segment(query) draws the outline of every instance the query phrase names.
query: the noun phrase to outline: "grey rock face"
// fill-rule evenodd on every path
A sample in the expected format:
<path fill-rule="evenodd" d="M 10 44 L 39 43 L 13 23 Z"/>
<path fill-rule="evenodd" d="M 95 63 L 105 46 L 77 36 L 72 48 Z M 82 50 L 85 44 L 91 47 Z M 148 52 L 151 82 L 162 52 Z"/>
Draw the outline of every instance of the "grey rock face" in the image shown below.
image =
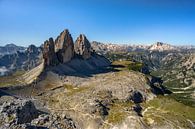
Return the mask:
<path fill-rule="evenodd" d="M 48 129 L 52 128 L 53 129 L 80 129 L 78 125 L 70 118 L 65 116 L 66 115 L 46 114 L 39 114 L 42 113 L 38 111 L 34 105 L 34 104 L 32 101 L 28 100 L 23 100 L 12 98 L 10 100 L 4 101 L 0 107 L 0 129 L 37 129 L 41 128 Z"/>
<path fill-rule="evenodd" d="M 135 103 L 141 103 L 146 100 L 146 99 L 143 94 L 139 91 L 134 91 L 130 96 L 130 100 L 131 100 Z"/>
<path fill-rule="evenodd" d="M 39 65 L 40 64 L 42 59 L 41 58 L 41 50 L 40 48 L 33 45 L 30 45 L 28 48 L 23 51 L 18 51 L 15 53 L 14 53 L 7 55 L 0 56 L 0 69 L 5 68 L 7 70 L 8 74 L 10 74 L 15 71 L 19 69 L 24 70 L 28 70 L 33 68 Z"/>
<path fill-rule="evenodd" d="M 31 101 L 23 100 L 14 100 L 10 102 L 4 102 L 2 106 L 0 108 L 0 120 L 9 125 L 14 124 L 23 124 L 29 122 L 30 122 L 37 117 L 38 117 L 38 111 L 35 107 L 33 103 Z"/>
<path fill-rule="evenodd" d="M 58 59 L 61 63 L 65 63 L 71 60 L 74 55 L 74 47 L 73 40 L 71 36 L 71 35 L 67 29 L 65 29 L 57 38 L 55 41 L 55 51 L 57 55 Z"/>
<path fill-rule="evenodd" d="M 91 47 L 90 43 L 86 37 L 85 35 L 81 34 L 77 39 L 75 43 L 74 49 L 76 54 L 80 55 L 81 56 L 85 59 L 87 59 L 91 57 Z"/>
<path fill-rule="evenodd" d="M 67 118 L 66 116 L 64 117 L 54 115 L 48 114 L 44 114 L 40 115 L 37 119 L 34 119 L 31 123 L 32 126 L 37 127 L 42 127 L 48 129 L 50 128 L 55 129 L 78 129 L 80 128 L 76 126 L 76 125 L 71 118 Z"/>
<path fill-rule="evenodd" d="M 37 54 L 38 56 L 39 52 L 39 49 L 34 45 L 33 44 L 29 45 L 29 47 L 27 49 L 27 53 L 32 54 Z"/>
<path fill-rule="evenodd" d="M 49 38 L 51 39 L 45 41 L 44 43 L 43 52 L 43 57 L 45 65 L 46 66 L 53 66 L 57 64 L 58 62 L 55 52 L 54 47 L 54 43 L 53 38 Z"/>

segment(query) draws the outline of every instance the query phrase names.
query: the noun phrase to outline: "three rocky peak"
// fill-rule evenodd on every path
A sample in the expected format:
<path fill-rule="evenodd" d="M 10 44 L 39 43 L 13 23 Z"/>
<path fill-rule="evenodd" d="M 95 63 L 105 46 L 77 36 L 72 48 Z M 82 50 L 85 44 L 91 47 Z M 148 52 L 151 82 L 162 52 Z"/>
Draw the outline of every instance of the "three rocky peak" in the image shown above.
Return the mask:
<path fill-rule="evenodd" d="M 54 38 L 50 38 L 44 42 L 43 51 L 43 57 L 45 65 L 46 66 L 54 66 L 60 63 L 65 63 L 71 60 L 76 55 L 81 57 L 86 60 L 87 58 L 88 60 L 91 56 L 92 49 L 90 43 L 86 37 L 85 35 L 81 34 L 80 35 L 75 42 L 75 45 L 74 43 L 71 35 L 67 29 L 64 30 L 64 31 L 60 33 L 60 35 L 56 38 L 55 43 L 53 39 Z"/>

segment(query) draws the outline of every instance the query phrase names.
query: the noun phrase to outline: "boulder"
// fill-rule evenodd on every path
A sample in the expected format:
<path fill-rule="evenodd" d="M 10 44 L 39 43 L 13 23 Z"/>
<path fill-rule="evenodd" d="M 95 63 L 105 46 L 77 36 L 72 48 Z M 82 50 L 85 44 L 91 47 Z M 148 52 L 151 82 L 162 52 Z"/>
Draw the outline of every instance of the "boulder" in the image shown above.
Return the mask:
<path fill-rule="evenodd" d="M 146 100 L 146 98 L 144 94 L 140 91 L 135 90 L 135 91 L 132 92 L 129 97 L 129 100 L 131 100 L 135 103 L 138 104 L 136 103 L 141 103 Z"/>
<path fill-rule="evenodd" d="M 74 45 L 73 40 L 71 35 L 67 29 L 64 30 L 64 31 L 60 33 L 60 35 L 56 38 L 55 43 L 55 51 L 58 59 L 61 63 L 65 63 L 71 60 L 74 55 Z"/>
<path fill-rule="evenodd" d="M 58 62 L 57 58 L 55 53 L 54 44 L 53 38 L 49 38 L 49 40 L 47 40 L 44 42 L 43 51 L 43 57 L 45 65 L 46 66 L 53 66 L 57 64 Z"/>
<path fill-rule="evenodd" d="M 84 60 L 85 59 L 89 59 L 91 57 L 91 53 L 92 49 L 90 43 L 84 34 L 80 34 L 80 35 L 77 39 L 75 43 L 74 48 L 76 54 L 82 56 Z"/>

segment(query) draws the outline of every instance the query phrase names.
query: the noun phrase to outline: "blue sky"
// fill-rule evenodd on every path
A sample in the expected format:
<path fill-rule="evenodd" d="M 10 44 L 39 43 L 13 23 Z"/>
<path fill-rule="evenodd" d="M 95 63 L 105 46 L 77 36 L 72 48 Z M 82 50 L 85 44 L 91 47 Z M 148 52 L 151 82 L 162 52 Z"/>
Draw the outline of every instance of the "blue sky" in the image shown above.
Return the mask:
<path fill-rule="evenodd" d="M 56 38 L 58 34 L 66 28 L 68 28 L 74 39 L 81 33 L 84 33 L 90 41 L 94 41 L 118 43 L 143 44 L 151 44 L 155 42 L 160 41 L 178 45 L 195 45 L 195 0 L 0 0 L 0 46 L 10 43 L 26 46 L 32 44 L 40 45 L 47 39 L 50 37 Z"/>

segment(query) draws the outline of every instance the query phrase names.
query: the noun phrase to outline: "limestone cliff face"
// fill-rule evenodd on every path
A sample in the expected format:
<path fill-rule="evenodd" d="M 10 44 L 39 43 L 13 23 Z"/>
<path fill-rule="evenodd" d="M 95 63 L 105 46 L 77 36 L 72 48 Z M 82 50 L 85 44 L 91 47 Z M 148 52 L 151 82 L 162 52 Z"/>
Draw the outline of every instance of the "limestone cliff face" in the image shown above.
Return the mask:
<path fill-rule="evenodd" d="M 80 35 L 77 39 L 74 46 L 75 53 L 83 57 L 83 59 L 89 59 L 91 56 L 91 45 L 89 41 L 88 40 L 85 35 L 81 34 Z"/>
<path fill-rule="evenodd" d="M 71 36 L 71 35 L 67 29 L 65 29 L 57 38 L 55 41 L 55 51 L 58 59 L 61 63 L 65 63 L 71 60 L 74 55 L 74 47 L 73 40 Z"/>
<path fill-rule="evenodd" d="M 53 38 L 49 38 L 51 39 L 45 41 L 44 43 L 43 50 L 43 57 L 45 65 L 46 66 L 53 66 L 57 64 L 58 62 L 55 51 L 54 43 Z"/>
<path fill-rule="evenodd" d="M 94 67 L 99 66 L 106 66 L 110 64 L 108 60 L 103 57 L 101 57 L 94 53 L 95 54 L 92 54 L 92 50 L 90 42 L 88 40 L 85 35 L 81 34 L 79 36 L 75 42 L 75 45 L 71 36 L 71 35 L 67 29 L 64 30 L 64 31 L 60 33 L 60 35 L 56 38 L 55 43 L 51 37 L 50 39 L 45 41 L 43 47 L 43 57 L 45 64 L 45 66 L 55 66 L 60 63 L 63 64 L 71 62 L 75 62 L 71 60 L 76 60 L 79 55 L 84 61 L 87 60 L 90 62 L 93 62 L 94 66 Z M 76 62 L 79 63 L 76 65 L 80 65 L 81 61 L 80 63 Z M 76 54 L 77 56 L 75 56 Z"/>

